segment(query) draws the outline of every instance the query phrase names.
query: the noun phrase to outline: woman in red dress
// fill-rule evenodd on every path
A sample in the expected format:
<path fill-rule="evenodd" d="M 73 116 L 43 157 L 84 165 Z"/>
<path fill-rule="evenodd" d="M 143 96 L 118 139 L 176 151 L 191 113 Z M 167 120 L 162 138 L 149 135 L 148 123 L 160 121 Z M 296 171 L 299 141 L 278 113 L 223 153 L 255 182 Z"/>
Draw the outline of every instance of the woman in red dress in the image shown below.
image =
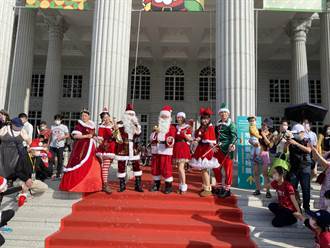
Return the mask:
<path fill-rule="evenodd" d="M 95 154 L 96 150 L 96 143 L 94 139 L 95 133 L 95 124 L 90 120 L 90 116 L 88 110 L 83 110 L 81 113 L 81 118 L 76 125 L 72 134 L 74 141 L 72 152 L 67 166 L 63 169 L 64 173 L 62 180 L 60 184 L 60 190 L 74 192 L 93 192 L 100 191 L 102 187 L 101 168 Z"/>
<path fill-rule="evenodd" d="M 188 186 L 186 183 L 185 168 L 185 164 L 188 163 L 191 157 L 189 144 L 188 143 L 191 139 L 191 129 L 189 125 L 185 123 L 185 120 L 186 116 L 184 112 L 179 112 L 177 115 L 176 119 L 178 124 L 176 126 L 176 131 L 174 148 L 173 153 L 173 162 L 177 165 L 179 174 L 179 183 L 180 181 L 179 189 L 179 193 L 182 194 L 186 192 L 188 188 Z"/>
<path fill-rule="evenodd" d="M 108 178 L 110 166 L 115 156 L 115 138 L 113 134 L 114 130 L 114 125 L 107 108 L 104 108 L 102 113 L 100 115 L 102 121 L 98 128 L 98 137 L 97 137 L 99 145 L 96 152 L 96 156 L 99 158 L 101 165 L 102 171 L 103 191 L 109 194 L 112 194 Z"/>
<path fill-rule="evenodd" d="M 211 189 L 210 178 L 208 173 L 208 169 L 216 168 L 220 166 L 217 159 L 213 157 L 213 149 L 216 142 L 215 131 L 213 126 L 211 123 L 211 116 L 213 113 L 210 108 L 205 109 L 201 107 L 200 111 L 201 119 L 201 125 L 195 132 L 195 138 L 194 142 L 197 142 L 198 144 L 196 149 L 189 164 L 193 168 L 201 170 L 202 172 L 203 189 L 200 193 L 200 197 L 204 197 L 212 195 Z"/>

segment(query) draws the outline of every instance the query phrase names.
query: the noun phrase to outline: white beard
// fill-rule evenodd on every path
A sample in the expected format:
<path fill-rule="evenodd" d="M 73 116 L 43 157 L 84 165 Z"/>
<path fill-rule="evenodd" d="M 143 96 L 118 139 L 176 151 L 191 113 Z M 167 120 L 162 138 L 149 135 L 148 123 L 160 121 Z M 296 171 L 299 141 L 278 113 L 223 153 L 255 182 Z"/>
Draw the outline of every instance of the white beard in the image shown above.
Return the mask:
<path fill-rule="evenodd" d="M 136 128 L 135 123 L 138 123 L 138 120 L 136 116 L 133 116 L 133 117 L 126 114 L 123 114 L 122 119 L 125 132 L 130 136 L 128 137 L 133 137 L 136 132 Z"/>
<path fill-rule="evenodd" d="M 156 3 L 165 3 L 163 4 L 168 5 L 172 3 L 174 1 L 172 0 L 155 0 Z"/>
<path fill-rule="evenodd" d="M 170 128 L 171 122 L 171 118 L 165 120 L 159 117 L 158 126 L 159 126 L 159 130 L 158 137 L 159 141 L 165 141 L 165 137 L 168 132 Z"/>

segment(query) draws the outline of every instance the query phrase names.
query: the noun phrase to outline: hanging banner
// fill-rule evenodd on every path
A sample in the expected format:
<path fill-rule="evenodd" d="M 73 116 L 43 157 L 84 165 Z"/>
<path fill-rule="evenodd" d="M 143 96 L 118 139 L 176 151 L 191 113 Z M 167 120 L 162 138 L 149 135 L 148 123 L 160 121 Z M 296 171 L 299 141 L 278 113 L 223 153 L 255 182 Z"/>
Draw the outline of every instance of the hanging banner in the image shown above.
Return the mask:
<path fill-rule="evenodd" d="M 143 8 L 146 11 L 157 11 L 170 12 L 174 11 L 189 12 L 194 12 L 203 11 L 204 9 L 204 1 L 206 0 L 142 0 Z"/>
<path fill-rule="evenodd" d="M 251 160 L 251 156 L 250 154 L 251 150 L 251 146 L 248 141 L 250 137 L 249 130 L 249 123 L 246 116 L 238 116 L 236 124 L 237 126 L 237 133 L 239 140 L 237 145 L 238 165 L 238 187 L 245 189 L 255 189 L 255 186 L 253 174 L 253 164 Z M 257 117 L 257 127 L 261 129 L 261 121 L 262 123 L 261 117 Z M 261 180 L 262 183 L 262 177 Z"/>
<path fill-rule="evenodd" d="M 29 8 L 33 8 L 50 9 L 79 10 L 84 10 L 88 9 L 88 7 L 87 0 L 26 0 L 26 2 L 25 6 Z"/>
<path fill-rule="evenodd" d="M 304 12 L 322 12 L 326 10 L 326 0 L 264 0 L 263 3 L 263 9 L 267 10 L 280 11 L 285 11 Z"/>

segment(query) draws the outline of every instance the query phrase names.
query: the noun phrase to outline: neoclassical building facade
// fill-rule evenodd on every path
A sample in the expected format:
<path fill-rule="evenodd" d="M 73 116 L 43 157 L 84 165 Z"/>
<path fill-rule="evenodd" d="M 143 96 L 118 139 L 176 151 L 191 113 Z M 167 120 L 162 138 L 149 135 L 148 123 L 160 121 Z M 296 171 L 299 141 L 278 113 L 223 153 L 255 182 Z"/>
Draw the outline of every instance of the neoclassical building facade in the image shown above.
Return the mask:
<path fill-rule="evenodd" d="M 283 116 L 285 107 L 294 103 L 310 102 L 329 107 L 330 57 L 330 13 L 273 12 L 259 9 L 259 0 L 206 0 L 205 12 L 141 12 L 141 0 L 91 0 L 91 9 L 86 11 L 32 10 L 17 6 L 15 0 L 1 0 L 0 5 L 0 23 L 3 28 L 0 37 L 0 108 L 8 109 L 12 117 L 23 111 L 29 113 L 31 122 L 35 124 L 42 120 L 51 122 L 54 114 L 62 113 L 67 124 L 72 127 L 82 108 L 87 107 L 91 111 L 93 119 L 97 121 L 98 114 L 104 106 L 108 106 L 113 116 L 119 119 L 127 102 L 133 102 L 144 129 L 144 139 L 157 121 L 159 111 L 164 104 L 171 104 L 176 112 L 185 111 L 189 118 L 197 119 L 200 106 L 211 106 L 216 113 L 221 102 L 227 102 L 233 116 L 254 114 L 273 117 L 276 123 Z"/>

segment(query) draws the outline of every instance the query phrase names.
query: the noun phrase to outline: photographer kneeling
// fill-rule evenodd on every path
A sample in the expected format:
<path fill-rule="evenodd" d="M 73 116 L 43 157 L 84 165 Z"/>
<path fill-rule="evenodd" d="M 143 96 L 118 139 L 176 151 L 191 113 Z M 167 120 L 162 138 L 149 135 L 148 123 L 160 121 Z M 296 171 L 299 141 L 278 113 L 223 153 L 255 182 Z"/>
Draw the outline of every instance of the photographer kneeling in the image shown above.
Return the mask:
<path fill-rule="evenodd" d="M 289 151 L 289 159 L 291 167 L 290 174 L 290 179 L 297 192 L 299 182 L 302 188 L 303 200 L 303 207 L 305 211 L 310 211 L 310 191 L 311 169 L 311 146 L 309 140 L 304 138 L 305 132 L 305 128 L 300 124 L 296 124 L 292 129 L 293 138 L 288 139 L 284 151 L 285 152 Z"/>

